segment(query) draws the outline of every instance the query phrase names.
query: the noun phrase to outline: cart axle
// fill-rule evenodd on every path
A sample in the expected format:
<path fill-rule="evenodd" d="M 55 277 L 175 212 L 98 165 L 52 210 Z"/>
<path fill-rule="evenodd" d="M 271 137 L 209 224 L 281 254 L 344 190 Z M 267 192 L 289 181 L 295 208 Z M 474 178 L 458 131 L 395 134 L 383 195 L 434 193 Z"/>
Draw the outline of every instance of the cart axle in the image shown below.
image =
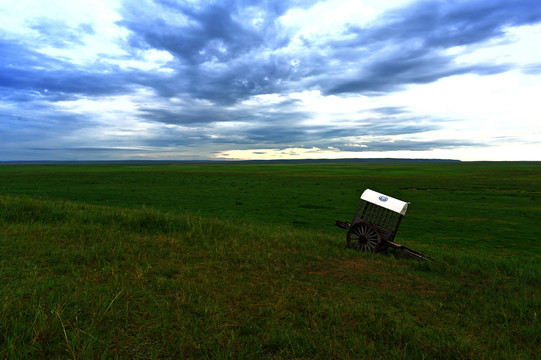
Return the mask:
<path fill-rule="evenodd" d="M 335 225 L 343 229 L 349 229 L 351 227 L 351 223 L 339 220 L 336 220 L 336 221 Z"/>

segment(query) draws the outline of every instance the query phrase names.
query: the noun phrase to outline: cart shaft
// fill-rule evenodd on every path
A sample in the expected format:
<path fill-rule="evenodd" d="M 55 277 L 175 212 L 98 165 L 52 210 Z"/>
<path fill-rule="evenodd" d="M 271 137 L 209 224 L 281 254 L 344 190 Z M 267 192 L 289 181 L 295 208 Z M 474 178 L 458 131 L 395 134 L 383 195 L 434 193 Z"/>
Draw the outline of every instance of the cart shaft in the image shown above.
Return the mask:
<path fill-rule="evenodd" d="M 406 247 L 402 245 L 395 243 L 391 241 L 387 241 L 387 245 L 398 250 L 411 257 L 418 259 L 418 260 L 431 261 L 434 259 L 422 253 Z"/>

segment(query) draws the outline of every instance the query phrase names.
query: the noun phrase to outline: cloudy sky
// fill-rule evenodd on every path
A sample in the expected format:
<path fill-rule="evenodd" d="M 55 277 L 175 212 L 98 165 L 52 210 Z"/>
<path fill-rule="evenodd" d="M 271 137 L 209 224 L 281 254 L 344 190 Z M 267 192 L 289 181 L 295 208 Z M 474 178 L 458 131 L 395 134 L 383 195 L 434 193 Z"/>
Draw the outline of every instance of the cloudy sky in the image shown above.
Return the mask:
<path fill-rule="evenodd" d="M 541 160 L 541 0 L 320 0 L 225 0 L 221 1 L 167 0 L 0 0 L 0 160 L 119 160 L 136 159 L 159 160 L 319 158 L 448 158 L 466 160 Z"/>

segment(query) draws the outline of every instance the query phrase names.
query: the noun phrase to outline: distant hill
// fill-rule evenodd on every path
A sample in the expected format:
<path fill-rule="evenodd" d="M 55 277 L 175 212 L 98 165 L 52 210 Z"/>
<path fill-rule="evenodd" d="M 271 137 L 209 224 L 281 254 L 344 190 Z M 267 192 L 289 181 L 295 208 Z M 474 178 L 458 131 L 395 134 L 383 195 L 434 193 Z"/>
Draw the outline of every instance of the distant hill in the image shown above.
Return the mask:
<path fill-rule="evenodd" d="M 416 163 L 427 162 L 461 162 L 460 160 L 448 159 L 415 159 L 393 158 L 343 158 L 339 159 L 291 159 L 269 160 L 114 160 L 68 161 L 45 160 L 41 161 L 0 161 L 0 165 L 33 164 L 150 164 L 154 163 L 158 164 L 179 163 L 239 163 L 408 163 L 412 162 Z"/>
<path fill-rule="evenodd" d="M 339 159 L 300 159 L 286 160 L 288 159 L 280 160 L 256 160 L 234 161 L 226 161 L 229 162 L 256 163 L 360 163 L 358 162 L 367 163 L 385 163 L 424 162 L 461 162 L 460 160 L 446 159 L 415 159 L 393 158 L 343 158 Z"/>

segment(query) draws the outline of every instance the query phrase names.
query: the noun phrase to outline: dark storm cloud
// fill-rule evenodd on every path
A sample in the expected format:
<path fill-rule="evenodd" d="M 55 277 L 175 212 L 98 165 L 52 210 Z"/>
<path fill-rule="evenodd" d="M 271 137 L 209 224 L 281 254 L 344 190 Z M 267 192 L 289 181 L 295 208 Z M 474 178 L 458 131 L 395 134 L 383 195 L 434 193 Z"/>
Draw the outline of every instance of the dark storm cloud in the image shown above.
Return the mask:
<path fill-rule="evenodd" d="M 495 74 L 509 70 L 513 64 L 490 64 L 460 65 L 455 63 L 453 56 L 444 54 L 443 50 L 457 46 L 466 46 L 500 38 L 504 35 L 506 27 L 533 24 L 541 21 L 541 2 L 534 0 L 515 1 L 505 0 L 488 1 L 476 0 L 474 1 L 420 1 L 403 8 L 386 12 L 368 27 L 350 26 L 349 33 L 355 37 L 351 40 L 334 43 L 336 48 L 345 48 L 352 52 L 362 55 L 369 53 L 376 53 L 364 61 L 360 61 L 361 66 L 353 77 L 348 79 L 339 79 L 325 89 L 328 94 L 353 92 L 371 94 L 379 94 L 398 89 L 407 84 L 421 84 L 433 82 L 441 78 L 469 73 L 483 75 Z"/>
<path fill-rule="evenodd" d="M 226 112 L 215 107 L 211 106 L 206 106 L 202 107 L 189 107 L 191 108 L 181 107 L 176 110 L 166 109 L 140 109 L 140 117 L 150 121 L 168 124 L 185 125 L 189 125 L 210 123 L 220 121 L 226 121 L 230 120 Z"/>
<path fill-rule="evenodd" d="M 63 142 L 59 140 L 65 137 L 72 137 L 73 133 L 85 128 L 92 128 L 95 124 L 92 119 L 85 115 L 53 112 L 44 104 L 26 102 L 24 107 L 10 112 L 0 111 L 0 161 L 11 160 L 22 160 L 79 159 L 75 157 L 71 157 L 73 152 L 65 150 L 65 146 L 59 149 L 55 150 Z M 82 139 L 74 139 L 74 143 L 80 143 Z"/>
<path fill-rule="evenodd" d="M 155 0 L 154 4 L 164 13 L 153 15 L 147 13 L 145 17 L 141 17 L 140 4 L 133 5 L 126 3 L 124 14 L 124 19 L 119 23 L 134 32 L 131 41 L 131 45 L 143 48 L 151 47 L 168 51 L 184 61 L 193 65 L 200 64 L 210 61 L 224 62 L 238 57 L 258 48 L 276 48 L 287 44 L 288 39 L 279 33 L 275 23 L 276 18 L 282 15 L 290 8 L 308 4 L 315 5 L 315 1 L 297 1 L 281 2 L 229 0 L 213 2 L 202 5 L 190 3 L 161 0 Z M 184 24 L 172 23 L 166 20 L 163 14 L 184 19 Z M 250 22 L 257 21 L 256 25 Z"/>
<path fill-rule="evenodd" d="M 386 137 L 390 136 L 416 134 L 439 129 L 439 125 L 428 123 L 425 118 L 403 116 L 399 118 L 379 117 L 363 117 L 358 120 L 358 125 L 349 120 L 347 126 L 315 125 L 303 124 L 302 120 L 306 120 L 306 114 L 302 112 L 295 112 L 291 111 L 272 116 L 264 112 L 260 114 L 253 114 L 246 120 L 249 125 L 236 127 L 231 129 L 221 131 L 221 137 L 216 139 L 208 139 L 215 143 L 230 143 L 232 138 L 236 144 L 265 145 L 279 144 L 284 146 L 288 145 L 303 144 L 307 146 L 327 147 L 352 141 L 348 140 L 337 141 L 336 139 L 350 139 L 354 137 Z M 243 118 L 245 114 L 231 114 L 233 118 Z"/>
<path fill-rule="evenodd" d="M 243 137 L 245 138 L 244 143 L 255 144 L 275 144 L 277 143 L 294 144 L 312 141 L 308 135 L 307 129 L 297 126 L 267 125 L 261 125 L 253 128 L 245 129 L 242 133 Z"/>
<path fill-rule="evenodd" d="M 405 120 L 399 121 L 382 118 L 371 118 L 359 120 L 359 125 L 350 125 L 343 127 L 339 127 L 327 125 L 313 126 L 315 125 L 303 125 L 299 123 L 286 121 L 271 123 L 262 122 L 249 128 L 236 130 L 236 134 L 242 134 L 246 140 L 246 142 L 264 144 L 280 143 L 281 144 L 302 144 L 321 147 L 334 146 L 336 139 L 344 139 L 354 137 L 364 137 L 368 136 L 381 137 L 400 135 L 417 134 L 437 129 L 440 127 L 430 124 L 417 124 Z"/>
<path fill-rule="evenodd" d="M 41 53 L 12 41 L 2 41 L 0 47 L 0 94 L 4 100 L 20 101 L 27 100 L 45 100 L 53 102 L 68 99 L 76 95 L 96 96 L 125 93 L 130 91 L 130 78 L 137 78 L 128 72 L 106 72 L 104 68 L 97 67 L 90 69 L 78 67 L 56 58 Z"/>
<path fill-rule="evenodd" d="M 463 66 L 455 66 L 451 58 L 435 54 L 421 53 L 409 49 L 399 50 L 391 58 L 379 59 L 361 69 L 354 79 L 334 79 L 335 85 L 326 89 L 325 94 L 354 93 L 359 93 L 367 95 L 379 95 L 401 89 L 405 84 L 424 84 L 433 82 L 446 77 L 471 73 L 482 75 L 489 75 L 504 72 L 511 68 L 510 64 Z"/>
<path fill-rule="evenodd" d="M 290 123 L 294 124 L 301 121 L 309 119 L 312 114 L 308 111 L 296 109 L 297 101 L 289 99 L 270 104 L 260 104 L 256 106 L 232 107 L 221 107 L 207 101 L 199 101 L 191 99 L 184 99 L 175 103 L 170 101 L 165 107 L 143 107 L 138 110 L 138 116 L 148 121 L 169 124 L 191 126 L 198 126 L 206 124 L 222 122 L 242 122 L 256 125 L 261 124 L 279 124 L 284 125 Z"/>
<path fill-rule="evenodd" d="M 402 8 L 388 11 L 378 18 L 373 26 L 365 28 L 351 26 L 351 32 L 358 36 L 349 43 L 361 45 L 392 41 L 397 43 L 414 39 L 420 43 L 423 48 L 446 48 L 482 42 L 494 38 L 498 38 L 504 35 L 506 27 L 533 24 L 541 21 L 541 2 L 534 0 L 493 0 L 445 1 L 421 0 Z"/>
<path fill-rule="evenodd" d="M 167 1 L 155 1 L 155 5 L 159 5 L 156 13 L 142 15 L 140 5 L 130 6 L 127 2 L 124 12 L 124 19 L 120 23 L 132 32 L 129 44 L 136 49 L 155 49 L 167 51 L 176 57 L 177 76 L 173 77 L 166 88 L 160 84 L 151 84 L 162 96 L 170 96 L 180 93 L 188 94 L 197 98 L 204 98 L 221 104 L 232 103 L 253 95 L 278 92 L 284 89 L 279 84 L 290 77 L 290 59 L 272 52 L 288 44 L 289 40 L 280 30 L 276 24 L 277 17 L 281 15 L 291 6 L 301 6 L 303 2 L 280 2 L 280 5 L 268 2 L 222 1 L 203 6 Z M 183 20 L 175 22 L 170 18 Z"/>
<path fill-rule="evenodd" d="M 400 9 L 388 11 L 363 28 L 352 24 L 343 35 L 351 39 L 344 41 L 330 41 L 322 43 L 315 39 L 306 39 L 303 51 L 294 54 L 276 50 L 285 48 L 292 39 L 281 29 L 277 19 L 293 7 L 306 5 L 311 2 L 282 2 L 278 5 L 262 1 L 230 1 L 213 2 L 205 6 L 198 6 L 188 3 L 159 0 L 146 12 L 138 6 L 126 4 L 121 24 L 131 31 L 130 45 L 136 48 L 165 50 L 175 56 L 177 73 L 165 86 L 160 82 L 146 82 L 163 96 L 173 96 L 179 93 L 212 101 L 218 104 L 231 104 L 253 95 L 297 91 L 307 88 L 320 88 L 325 94 L 358 93 L 368 95 L 379 95 L 401 89 L 404 85 L 430 83 L 446 77 L 471 73 L 481 75 L 495 74 L 509 70 L 514 64 L 500 63 L 483 63 L 464 65 L 455 63 L 454 56 L 445 54 L 444 50 L 456 46 L 467 46 L 502 37 L 506 27 L 537 23 L 541 20 L 541 2 L 529 0 L 513 1 L 419 1 Z"/>
<path fill-rule="evenodd" d="M 0 112 L 0 122 L 2 125 L 2 132 L 3 142 L 30 141 L 37 138 L 41 139 L 52 139 L 58 136 L 62 136 L 80 128 L 89 127 L 94 124 L 90 117 L 86 115 L 67 113 L 50 113 L 48 107 L 37 104 L 29 108 L 15 112 Z"/>
<path fill-rule="evenodd" d="M 139 21 L 133 22 L 126 20 L 122 22 L 125 26 L 141 36 L 140 40 L 132 38 L 132 44 L 167 50 L 189 63 L 194 64 L 202 63 L 215 58 L 218 62 L 222 62 L 238 56 L 263 40 L 258 33 L 245 28 L 242 23 L 232 20 L 231 9 L 224 4 L 212 4 L 198 11 L 180 3 L 172 4 L 167 1 L 167 8 L 191 18 L 195 25 L 177 26 L 158 20 L 151 24 L 140 23 Z M 165 3 L 161 1 L 156 3 Z"/>

